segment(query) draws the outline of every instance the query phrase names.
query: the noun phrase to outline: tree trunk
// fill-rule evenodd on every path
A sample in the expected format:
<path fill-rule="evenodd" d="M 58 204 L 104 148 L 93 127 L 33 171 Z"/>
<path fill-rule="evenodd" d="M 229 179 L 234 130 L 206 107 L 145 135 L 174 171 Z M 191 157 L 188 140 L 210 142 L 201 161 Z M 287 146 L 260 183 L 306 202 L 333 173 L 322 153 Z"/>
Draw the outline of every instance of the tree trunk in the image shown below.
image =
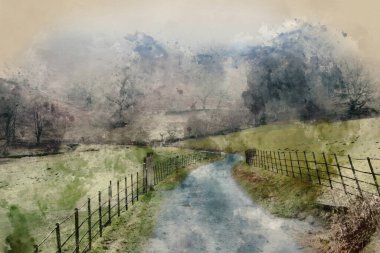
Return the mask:
<path fill-rule="evenodd" d="M 38 112 L 34 112 L 34 117 L 35 133 L 37 145 L 40 145 L 40 141 L 42 133 L 43 127 L 42 123 L 42 119 Z"/>
<path fill-rule="evenodd" d="M 11 142 L 14 143 L 15 143 L 16 139 L 16 114 L 13 115 L 13 116 L 11 128 Z"/>
<path fill-rule="evenodd" d="M 11 117 L 8 116 L 6 119 L 5 133 L 6 137 L 6 143 L 8 146 L 11 142 Z"/>

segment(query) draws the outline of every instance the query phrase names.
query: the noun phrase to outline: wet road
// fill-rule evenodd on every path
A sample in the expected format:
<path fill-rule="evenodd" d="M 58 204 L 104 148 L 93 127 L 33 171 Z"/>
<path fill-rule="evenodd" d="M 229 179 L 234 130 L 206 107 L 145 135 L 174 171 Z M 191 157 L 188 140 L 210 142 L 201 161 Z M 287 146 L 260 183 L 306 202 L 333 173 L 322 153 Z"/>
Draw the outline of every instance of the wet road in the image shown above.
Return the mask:
<path fill-rule="evenodd" d="M 230 155 L 223 160 L 199 168 L 193 171 L 176 190 L 171 192 L 159 215 L 158 222 L 153 236 L 146 245 L 144 252 L 149 253 L 178 252 L 229 252 L 248 253 L 263 252 L 274 253 L 301 252 L 294 241 L 289 235 L 293 229 L 292 226 L 296 226 L 292 221 L 275 218 L 267 213 L 250 200 L 241 190 L 231 176 L 231 167 L 239 160 L 239 156 Z"/>

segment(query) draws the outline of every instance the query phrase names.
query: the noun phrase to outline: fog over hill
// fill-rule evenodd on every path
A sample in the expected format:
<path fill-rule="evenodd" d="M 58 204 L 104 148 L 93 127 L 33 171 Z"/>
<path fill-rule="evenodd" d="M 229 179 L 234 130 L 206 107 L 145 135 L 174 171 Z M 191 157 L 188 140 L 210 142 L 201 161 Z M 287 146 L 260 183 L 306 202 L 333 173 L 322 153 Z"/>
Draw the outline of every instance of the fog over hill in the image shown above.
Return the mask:
<path fill-rule="evenodd" d="M 51 35 L 33 44 L 19 67 L 10 67 L 3 76 L 2 85 L 2 104 L 2 137 L 9 143 L 10 139 L 28 141 L 59 139 L 58 141 L 83 142 L 118 142 L 164 140 L 211 134 L 226 131 L 233 131 L 253 125 L 276 121 L 330 119 L 336 120 L 357 117 L 375 116 L 379 107 L 376 80 L 371 68 L 360 60 L 358 48 L 348 34 L 322 24 L 311 23 L 300 20 L 291 20 L 274 29 L 263 27 L 259 36 L 239 38 L 231 42 L 212 46 L 208 45 L 193 47 L 186 46 L 176 41 L 161 41 L 143 32 L 126 33 L 120 36 L 97 33 L 66 30 Z M 60 134 L 52 133 L 54 128 L 60 129 Z M 38 125 L 45 129 L 39 132 Z M 13 83 L 11 87 L 5 83 Z"/>

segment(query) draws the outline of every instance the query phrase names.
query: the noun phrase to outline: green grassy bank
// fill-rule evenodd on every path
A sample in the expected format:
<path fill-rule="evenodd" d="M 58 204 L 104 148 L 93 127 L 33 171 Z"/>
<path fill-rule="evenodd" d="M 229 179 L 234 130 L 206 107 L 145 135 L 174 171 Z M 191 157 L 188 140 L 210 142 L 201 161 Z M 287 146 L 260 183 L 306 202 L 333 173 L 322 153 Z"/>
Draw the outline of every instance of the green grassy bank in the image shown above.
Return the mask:
<path fill-rule="evenodd" d="M 142 170 L 143 159 L 148 152 L 153 152 L 157 160 L 175 156 L 189 151 L 172 148 L 158 148 L 126 146 L 114 145 L 84 145 L 78 147 L 75 151 L 62 154 L 39 157 L 27 157 L 15 159 L 0 159 L 0 215 L 0 252 L 10 245 L 6 238 L 10 236 L 14 239 L 25 237 L 27 242 L 23 243 L 12 242 L 13 248 L 15 244 L 26 245 L 32 245 L 39 242 L 54 228 L 54 224 L 73 212 L 74 207 L 84 204 L 88 196 L 95 196 L 99 190 L 107 187 L 110 180 L 115 181 L 129 174 Z M 26 252 L 17 250 L 11 252 Z"/>
<path fill-rule="evenodd" d="M 223 150 L 229 152 L 242 152 L 249 148 L 255 148 L 265 150 L 276 150 L 280 149 L 285 150 L 313 151 L 330 153 L 345 154 L 347 153 L 354 154 L 359 157 L 379 157 L 380 141 L 380 118 L 365 119 L 336 122 L 326 122 L 304 123 L 299 122 L 272 124 L 249 129 L 226 135 L 215 136 L 192 140 L 187 140 L 181 143 L 182 146 L 192 148 Z"/>

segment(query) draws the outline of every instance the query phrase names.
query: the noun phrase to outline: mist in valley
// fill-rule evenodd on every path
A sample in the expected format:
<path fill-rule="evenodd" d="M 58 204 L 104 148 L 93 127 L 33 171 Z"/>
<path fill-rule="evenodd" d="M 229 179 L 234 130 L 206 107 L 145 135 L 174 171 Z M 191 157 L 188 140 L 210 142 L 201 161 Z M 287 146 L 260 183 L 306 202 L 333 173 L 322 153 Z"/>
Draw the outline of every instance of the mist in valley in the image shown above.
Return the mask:
<path fill-rule="evenodd" d="M 4 177 L 0 179 L 0 224 L 7 229 L 0 229 L 0 239 L 10 252 L 22 252 L 24 246 L 31 252 L 33 244 L 41 238 L 45 228 L 91 194 L 96 194 L 99 187 L 108 187 L 108 179 L 117 180 L 126 173 L 134 173 L 143 167 L 144 157 L 154 151 L 156 156 L 175 157 L 178 147 L 188 147 L 186 141 L 194 141 L 192 148 L 204 147 L 230 152 L 239 152 L 254 145 L 285 150 L 308 147 L 345 154 L 348 149 L 377 155 L 379 142 L 375 140 L 380 110 L 379 67 L 378 50 L 374 50 L 377 40 L 376 25 L 370 25 L 365 15 L 355 16 L 357 6 L 353 4 L 345 6 L 338 0 L 327 3 L 293 4 L 288 1 L 270 1 L 266 4 L 256 1 L 243 1 L 235 5 L 225 1 L 218 3 L 171 3 L 165 0 L 162 4 L 132 1 L 113 3 L 106 7 L 95 2 L 85 1 L 78 5 L 69 1 L 58 8 L 46 3 L 40 4 L 50 10 L 38 19 L 30 13 L 30 25 L 23 17 L 23 9 L 17 4 L 9 4 L 8 9 L 21 11 L 5 26 L 4 31 L 19 22 L 23 22 L 24 32 L 14 29 L 14 38 L 5 39 L 0 46 L 0 134 L 0 163 Z M 252 133 L 253 144 L 238 135 L 244 130 L 275 131 L 283 124 L 290 135 L 301 131 L 302 140 L 274 140 L 265 146 L 266 135 Z M 333 12 L 337 5 L 358 20 L 354 25 L 348 15 Z M 222 138 L 231 133 L 242 139 L 239 145 Z M 326 126 L 334 128 L 334 138 L 327 134 Z M 368 14 L 372 8 L 362 5 Z"/>
<path fill-rule="evenodd" d="M 34 143 L 38 145 L 43 141 L 61 143 L 130 143 L 135 142 L 148 143 L 154 141 L 162 142 L 234 131 L 271 122 L 299 120 L 305 121 L 322 120 L 343 120 L 377 115 L 379 105 L 376 76 L 361 58 L 353 40 L 343 31 L 321 24 L 298 20 L 290 20 L 275 29 L 266 31 L 253 42 L 226 43 L 222 45 L 189 47 L 176 41 L 163 42 L 141 31 L 124 34 L 120 39 L 97 34 L 81 34 L 67 32 L 53 36 L 33 46 L 20 66 L 7 69 L 1 80 L 1 106 L 3 147 L 17 142 Z"/>

